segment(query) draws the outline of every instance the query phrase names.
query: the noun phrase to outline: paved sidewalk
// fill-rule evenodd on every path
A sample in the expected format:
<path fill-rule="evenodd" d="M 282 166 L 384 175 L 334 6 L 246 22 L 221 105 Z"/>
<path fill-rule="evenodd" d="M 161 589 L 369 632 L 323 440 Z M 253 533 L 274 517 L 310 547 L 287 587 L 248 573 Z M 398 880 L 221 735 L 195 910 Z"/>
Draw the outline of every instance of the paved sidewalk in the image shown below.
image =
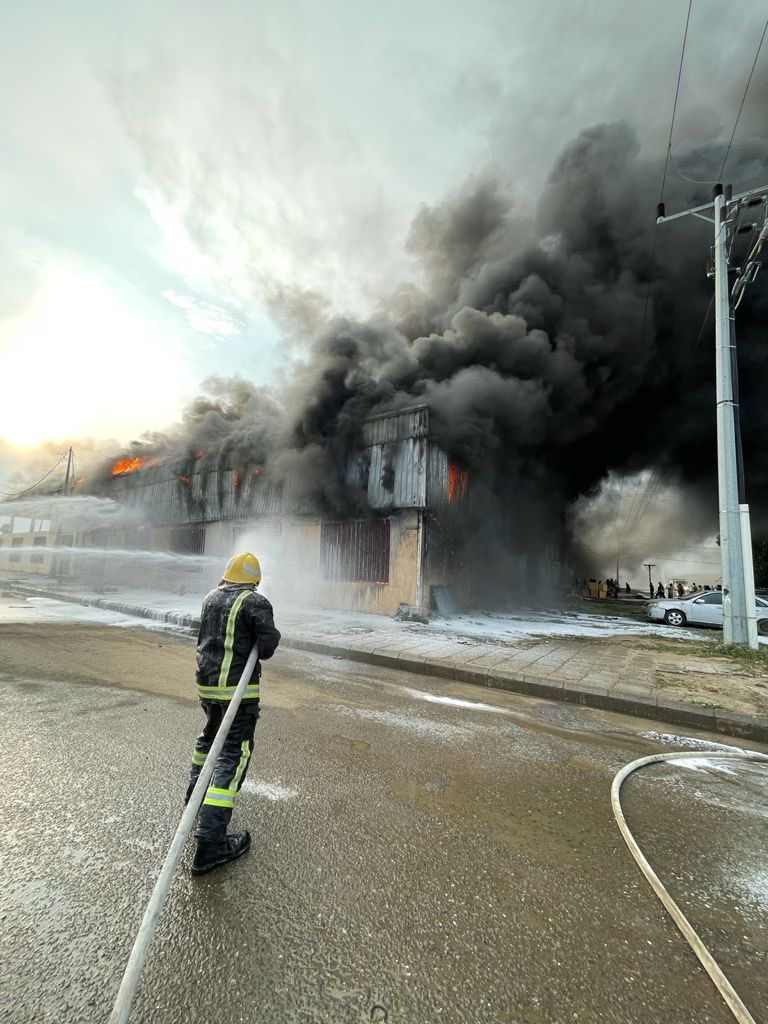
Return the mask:
<path fill-rule="evenodd" d="M 601 623 L 594 616 L 540 616 L 542 634 L 554 619 L 557 632 L 535 636 L 536 619 L 525 618 L 526 631 L 512 640 L 483 634 L 483 628 L 467 619 L 443 619 L 425 624 L 402 622 L 374 615 L 300 610 L 279 613 L 284 646 L 461 682 L 596 707 L 768 743 L 768 671 L 763 664 L 747 665 L 725 657 L 713 657 L 712 634 L 676 634 L 668 629 L 650 630 L 647 624 L 620 619 L 605 619 L 606 630 L 584 628 L 584 621 Z M 96 597 L 78 591 L 76 584 L 58 585 L 54 579 L 6 579 L 0 587 L 18 594 L 56 598 L 160 621 L 185 629 L 196 630 L 200 597 L 125 590 Z"/>

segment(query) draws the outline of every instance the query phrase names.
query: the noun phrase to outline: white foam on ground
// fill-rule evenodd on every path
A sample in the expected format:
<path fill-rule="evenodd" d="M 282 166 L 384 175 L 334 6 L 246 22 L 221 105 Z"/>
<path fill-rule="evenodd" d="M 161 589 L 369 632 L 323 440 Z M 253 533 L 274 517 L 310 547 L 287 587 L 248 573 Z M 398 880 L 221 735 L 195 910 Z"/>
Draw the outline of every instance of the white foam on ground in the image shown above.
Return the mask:
<path fill-rule="evenodd" d="M 282 609 L 279 605 L 275 610 L 279 626 L 282 611 L 286 613 L 286 632 L 297 636 L 319 634 L 325 636 L 375 635 L 383 639 L 387 636 L 472 644 L 501 643 L 505 646 L 542 637 L 603 637 L 633 635 L 652 635 L 705 642 L 717 638 L 713 631 L 674 628 L 663 624 L 615 616 L 523 608 L 517 612 L 499 613 L 475 613 L 433 618 L 428 624 L 404 622 L 385 616 L 370 613 L 297 608 Z M 203 595 L 198 593 L 178 594 L 151 588 L 122 587 L 114 594 L 91 593 L 84 586 L 81 596 L 92 600 L 100 598 L 133 607 L 156 610 L 160 615 L 168 612 L 199 616 Z M 31 576 L 16 582 L 34 587 L 37 581 Z M 39 585 L 54 587 L 48 579 Z M 66 589 L 75 593 L 75 589 L 67 585 Z"/>
<path fill-rule="evenodd" d="M 705 751 L 717 752 L 718 750 L 739 752 L 744 748 L 689 736 L 684 736 L 668 733 L 660 733 L 656 731 L 649 731 L 640 734 L 644 738 L 669 745 L 678 746 Z"/>
<path fill-rule="evenodd" d="M 244 791 L 248 792 L 274 802 L 292 799 L 299 795 L 299 789 L 278 783 L 273 783 L 257 780 L 246 779 L 242 787 Z"/>
<path fill-rule="evenodd" d="M 691 771 L 722 774 L 732 776 L 736 776 L 739 772 L 733 764 L 726 762 L 719 763 L 708 758 L 698 758 L 693 755 L 689 758 L 680 758 L 671 763 L 672 767 L 681 767 Z"/>
<path fill-rule="evenodd" d="M 331 705 L 329 709 L 344 715 L 374 722 L 400 730 L 406 731 L 433 739 L 448 740 L 453 741 L 470 739 L 474 734 L 473 728 L 469 727 L 439 722 L 432 719 L 411 716 L 394 712 L 349 707 L 341 705 Z"/>
<path fill-rule="evenodd" d="M 599 637 L 633 635 L 649 635 L 702 640 L 709 639 L 706 631 L 699 633 L 688 629 L 676 628 L 653 622 L 615 616 L 604 616 L 596 614 L 560 612 L 556 610 L 546 611 L 522 610 L 518 613 L 499 614 L 461 615 L 448 618 L 433 618 L 426 628 L 431 632 L 448 632 L 481 639 L 495 639 L 510 642 L 542 636 L 563 637 Z"/>
<path fill-rule="evenodd" d="M 729 878 L 730 887 L 737 893 L 740 898 L 754 904 L 758 909 L 763 910 L 768 906 L 768 869 L 757 869 L 753 872 L 737 873 Z"/>
<path fill-rule="evenodd" d="M 478 702 L 474 702 L 462 699 L 436 695 L 423 691 L 407 688 L 403 688 L 405 693 L 417 699 L 439 704 L 506 715 L 512 713 L 507 709 L 498 707 Z"/>
<path fill-rule="evenodd" d="M 46 623 L 56 624 L 85 623 L 114 626 L 125 628 L 166 629 L 173 628 L 172 624 L 133 616 L 119 612 L 45 598 L 29 598 L 17 597 L 8 602 L 0 602 L 0 623 L 16 623 L 23 624 Z"/>

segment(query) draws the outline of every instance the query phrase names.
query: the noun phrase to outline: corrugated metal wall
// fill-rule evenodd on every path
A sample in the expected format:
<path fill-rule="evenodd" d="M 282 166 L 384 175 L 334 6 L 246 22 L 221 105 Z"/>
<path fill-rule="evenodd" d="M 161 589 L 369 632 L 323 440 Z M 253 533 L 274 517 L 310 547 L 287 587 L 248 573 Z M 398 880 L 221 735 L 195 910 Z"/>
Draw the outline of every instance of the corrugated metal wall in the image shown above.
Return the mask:
<path fill-rule="evenodd" d="M 364 447 L 400 441 L 410 438 L 426 437 L 429 429 L 429 412 L 426 405 L 417 406 L 369 417 L 362 425 L 362 443 Z"/>
<path fill-rule="evenodd" d="M 239 518 L 251 515 L 277 515 L 284 511 L 283 488 L 259 472 L 230 470 L 209 470 L 202 464 L 187 472 L 180 472 L 168 466 L 151 467 L 118 477 L 111 481 L 109 495 L 114 500 L 132 507 L 141 508 L 148 522 L 161 526 Z"/>
<path fill-rule="evenodd" d="M 363 581 L 388 584 L 390 568 L 390 523 L 388 519 L 350 520 L 321 523 L 320 565 L 324 579 L 330 581 Z"/>
<path fill-rule="evenodd" d="M 319 515 L 319 510 L 308 504 L 300 508 L 286 497 L 295 490 L 291 485 L 273 481 L 257 467 L 244 470 L 213 468 L 203 458 L 184 469 L 168 464 L 149 467 L 115 477 L 111 482 L 108 493 L 114 500 L 143 510 L 148 522 L 161 526 L 298 513 Z M 348 482 L 365 489 L 370 508 L 375 511 L 425 508 L 433 504 L 441 508 L 447 500 L 448 478 L 448 460 L 444 453 L 428 440 L 429 415 L 425 405 L 371 417 L 362 426 L 362 449 L 350 457 L 346 474 Z"/>
<path fill-rule="evenodd" d="M 370 507 L 377 510 L 389 508 L 424 508 L 426 503 L 427 456 L 430 445 L 425 437 L 403 439 L 402 441 L 377 444 L 367 450 L 369 465 L 367 496 Z"/>

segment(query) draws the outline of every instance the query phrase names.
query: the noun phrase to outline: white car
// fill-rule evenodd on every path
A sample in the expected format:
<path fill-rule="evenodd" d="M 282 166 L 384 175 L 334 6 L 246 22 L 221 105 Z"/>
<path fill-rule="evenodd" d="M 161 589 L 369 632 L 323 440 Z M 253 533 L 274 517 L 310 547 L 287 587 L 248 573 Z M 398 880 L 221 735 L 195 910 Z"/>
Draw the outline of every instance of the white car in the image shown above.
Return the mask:
<path fill-rule="evenodd" d="M 648 616 L 651 620 L 664 622 L 673 626 L 698 625 L 722 627 L 723 621 L 723 595 L 721 591 L 703 591 L 678 599 L 662 599 L 649 601 L 647 605 Z M 768 636 L 768 601 L 758 596 L 755 600 L 758 635 Z"/>

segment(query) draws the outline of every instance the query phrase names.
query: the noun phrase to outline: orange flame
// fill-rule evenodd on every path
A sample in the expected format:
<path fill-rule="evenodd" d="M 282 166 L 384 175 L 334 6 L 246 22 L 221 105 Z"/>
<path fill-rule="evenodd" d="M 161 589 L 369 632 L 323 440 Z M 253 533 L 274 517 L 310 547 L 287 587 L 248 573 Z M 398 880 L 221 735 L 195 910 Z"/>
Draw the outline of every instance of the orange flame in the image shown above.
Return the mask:
<path fill-rule="evenodd" d="M 180 480 L 183 484 L 188 485 L 192 484 L 191 483 L 191 477 L 185 474 L 180 476 Z"/>
<path fill-rule="evenodd" d="M 448 470 L 448 488 L 447 495 L 449 503 L 453 502 L 455 498 L 463 499 L 467 491 L 468 477 L 467 470 L 459 467 L 455 462 L 450 460 Z"/>
<path fill-rule="evenodd" d="M 133 472 L 146 466 L 154 464 L 154 460 L 143 456 L 139 456 L 132 458 L 126 458 L 118 459 L 113 465 L 111 471 L 111 476 L 117 476 Z"/>

